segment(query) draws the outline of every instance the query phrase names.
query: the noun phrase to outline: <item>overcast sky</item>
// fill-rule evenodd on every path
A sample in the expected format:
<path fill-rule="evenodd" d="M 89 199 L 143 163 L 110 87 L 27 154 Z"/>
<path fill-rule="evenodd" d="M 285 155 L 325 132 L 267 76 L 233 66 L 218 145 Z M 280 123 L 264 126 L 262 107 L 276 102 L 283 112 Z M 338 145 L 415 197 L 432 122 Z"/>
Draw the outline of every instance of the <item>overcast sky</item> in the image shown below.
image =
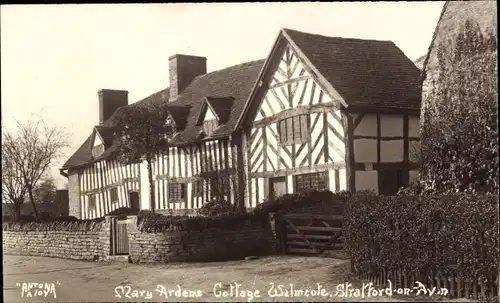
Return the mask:
<path fill-rule="evenodd" d="M 268 55 L 281 27 L 323 35 L 383 40 L 392 40 L 412 61 L 426 53 L 444 2 L 368 2 L 346 3 L 228 3 L 206 4 L 64 5 L 10 5 L 1 7 L 1 99 L 2 127 L 15 128 L 15 121 L 23 122 L 33 117 L 42 117 L 47 124 L 63 126 L 71 136 L 72 148 L 65 151 L 68 158 L 80 146 L 98 122 L 98 104 L 97 91 L 103 88 L 128 90 L 130 104 L 168 86 L 168 56 L 177 53 L 206 56 L 208 72 L 252 60 L 263 59 Z M 52 169 L 60 187 L 67 181 L 57 173 L 63 160 Z"/>

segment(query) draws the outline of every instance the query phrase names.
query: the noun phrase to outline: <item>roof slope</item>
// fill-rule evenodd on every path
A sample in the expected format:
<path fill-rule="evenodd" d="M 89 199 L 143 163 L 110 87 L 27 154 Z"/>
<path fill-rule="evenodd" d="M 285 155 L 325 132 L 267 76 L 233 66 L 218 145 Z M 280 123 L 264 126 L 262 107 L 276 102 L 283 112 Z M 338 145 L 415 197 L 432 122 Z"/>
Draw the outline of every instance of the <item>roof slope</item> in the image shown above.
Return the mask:
<path fill-rule="evenodd" d="M 219 110 L 224 101 L 231 109 L 227 121 L 219 126 L 214 132 L 211 137 L 221 137 L 230 135 L 234 130 L 237 121 L 253 88 L 254 84 L 263 65 L 264 60 L 258 60 L 245 63 L 220 70 L 196 77 L 177 100 L 171 103 L 172 106 L 191 106 L 185 129 L 174 138 L 173 144 L 187 144 L 197 140 L 202 127 L 197 123 L 205 98 L 209 96 L 211 100 L 217 99 L 217 106 Z"/>
<path fill-rule="evenodd" d="M 264 60 L 245 63 L 226 68 L 196 77 L 188 86 L 177 100 L 169 103 L 169 88 L 162 90 L 126 107 L 119 108 L 113 115 L 100 126 L 96 127 L 100 134 L 105 133 L 107 140 L 110 128 L 115 126 L 115 118 L 118 112 L 129 107 L 140 106 L 146 106 L 152 103 L 165 104 L 176 121 L 186 126 L 174 138 L 171 144 L 187 144 L 197 140 L 202 126 L 197 125 L 197 118 L 202 108 L 203 102 L 207 96 L 216 99 L 218 109 L 227 117 L 227 121 L 216 129 L 212 137 L 226 136 L 231 134 L 234 129 L 237 120 L 248 98 L 263 64 Z M 108 158 L 115 152 L 115 147 L 112 143 L 99 158 L 93 159 L 91 148 L 91 141 L 94 135 L 90 135 L 74 154 L 69 158 L 62 168 L 64 169 L 83 165 Z M 226 101 L 231 113 L 224 112 L 220 110 L 223 106 Z"/>
<path fill-rule="evenodd" d="M 421 87 L 419 81 L 420 71 L 408 57 L 391 41 L 366 40 L 324 36 L 306 33 L 288 29 L 283 29 L 286 33 L 320 73 L 338 92 L 350 106 L 370 107 L 379 106 L 386 108 L 413 109 L 420 109 Z"/>

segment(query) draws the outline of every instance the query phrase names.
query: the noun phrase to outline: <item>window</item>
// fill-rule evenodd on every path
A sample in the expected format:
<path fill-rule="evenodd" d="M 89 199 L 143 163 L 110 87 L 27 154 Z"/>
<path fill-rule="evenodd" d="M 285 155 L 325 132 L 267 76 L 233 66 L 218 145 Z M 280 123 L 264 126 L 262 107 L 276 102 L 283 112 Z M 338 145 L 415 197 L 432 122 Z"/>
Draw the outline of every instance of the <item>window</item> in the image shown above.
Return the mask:
<path fill-rule="evenodd" d="M 112 203 L 118 203 L 118 190 L 115 186 L 115 188 L 111 188 L 110 191 L 110 198 Z"/>
<path fill-rule="evenodd" d="M 193 183 L 193 196 L 196 197 L 201 197 L 203 194 L 203 180 L 195 180 Z"/>
<path fill-rule="evenodd" d="M 170 182 L 168 186 L 169 202 L 176 202 L 185 201 L 186 197 L 186 184 L 184 183 L 174 182 Z"/>
<path fill-rule="evenodd" d="M 101 144 L 94 146 L 92 149 L 92 156 L 95 158 L 99 157 L 104 151 L 104 149 L 105 149 L 103 144 Z"/>
<path fill-rule="evenodd" d="M 214 131 L 218 126 L 218 123 L 216 119 L 212 119 L 203 122 L 203 131 L 207 136 L 211 136 Z"/>
<path fill-rule="evenodd" d="M 298 175 L 295 176 L 295 192 L 298 193 L 304 192 L 310 190 L 328 190 L 328 183 L 327 172 L 320 172 L 318 173 L 314 173 Z"/>
<path fill-rule="evenodd" d="M 280 143 L 286 145 L 291 144 L 304 143 L 308 137 L 309 133 L 308 116 L 306 115 L 300 115 L 298 116 L 292 117 L 284 119 L 278 122 L 279 136 Z"/>
<path fill-rule="evenodd" d="M 88 209 L 91 210 L 95 210 L 96 208 L 96 198 L 95 194 L 90 194 L 86 197 L 88 197 Z"/>

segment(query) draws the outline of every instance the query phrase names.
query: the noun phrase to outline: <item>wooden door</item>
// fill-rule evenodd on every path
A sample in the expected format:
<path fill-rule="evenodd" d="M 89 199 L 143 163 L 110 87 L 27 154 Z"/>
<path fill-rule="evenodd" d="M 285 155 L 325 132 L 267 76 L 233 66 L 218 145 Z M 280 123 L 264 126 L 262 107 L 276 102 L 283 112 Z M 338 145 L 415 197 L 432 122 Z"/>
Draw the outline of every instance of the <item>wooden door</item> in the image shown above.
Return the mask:
<path fill-rule="evenodd" d="M 130 206 L 133 210 L 135 210 L 139 211 L 140 209 L 139 200 L 139 196 L 138 192 L 129 192 L 129 196 Z"/>
<path fill-rule="evenodd" d="M 287 193 L 286 178 L 287 177 L 275 177 L 277 178 L 272 178 L 269 180 L 270 184 L 269 188 L 270 190 L 269 195 L 271 199 L 273 199 L 283 195 Z"/>
<path fill-rule="evenodd" d="M 384 171 L 379 171 L 379 195 L 396 195 L 400 187 L 404 186 L 403 181 L 403 171 L 399 170 L 388 170 Z"/>

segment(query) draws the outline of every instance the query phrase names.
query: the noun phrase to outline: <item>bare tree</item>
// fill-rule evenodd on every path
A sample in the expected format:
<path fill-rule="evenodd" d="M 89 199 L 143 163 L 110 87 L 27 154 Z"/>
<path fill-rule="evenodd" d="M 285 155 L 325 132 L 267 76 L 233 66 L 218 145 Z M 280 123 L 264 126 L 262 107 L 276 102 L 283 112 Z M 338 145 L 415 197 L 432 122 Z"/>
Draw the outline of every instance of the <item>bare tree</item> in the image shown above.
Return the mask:
<path fill-rule="evenodd" d="M 2 196 L 3 204 L 7 205 L 10 209 L 16 220 L 20 219 L 21 213 L 21 206 L 24 201 L 26 195 L 27 189 L 22 179 L 21 172 L 18 166 L 13 163 L 15 162 L 10 161 L 5 148 L 2 146 Z"/>
<path fill-rule="evenodd" d="M 34 190 L 36 185 L 47 172 L 51 165 L 63 156 L 62 150 L 69 146 L 68 139 L 63 130 L 57 127 L 51 127 L 44 125 L 41 120 L 34 121 L 32 120 L 24 124 L 18 122 L 18 128 L 17 132 L 3 130 L 2 151 L 2 158 L 6 157 L 8 165 L 12 165 L 12 171 L 16 172 L 15 176 L 21 179 L 17 180 L 24 186 L 34 210 L 38 222 L 39 218 L 35 203 Z"/>

